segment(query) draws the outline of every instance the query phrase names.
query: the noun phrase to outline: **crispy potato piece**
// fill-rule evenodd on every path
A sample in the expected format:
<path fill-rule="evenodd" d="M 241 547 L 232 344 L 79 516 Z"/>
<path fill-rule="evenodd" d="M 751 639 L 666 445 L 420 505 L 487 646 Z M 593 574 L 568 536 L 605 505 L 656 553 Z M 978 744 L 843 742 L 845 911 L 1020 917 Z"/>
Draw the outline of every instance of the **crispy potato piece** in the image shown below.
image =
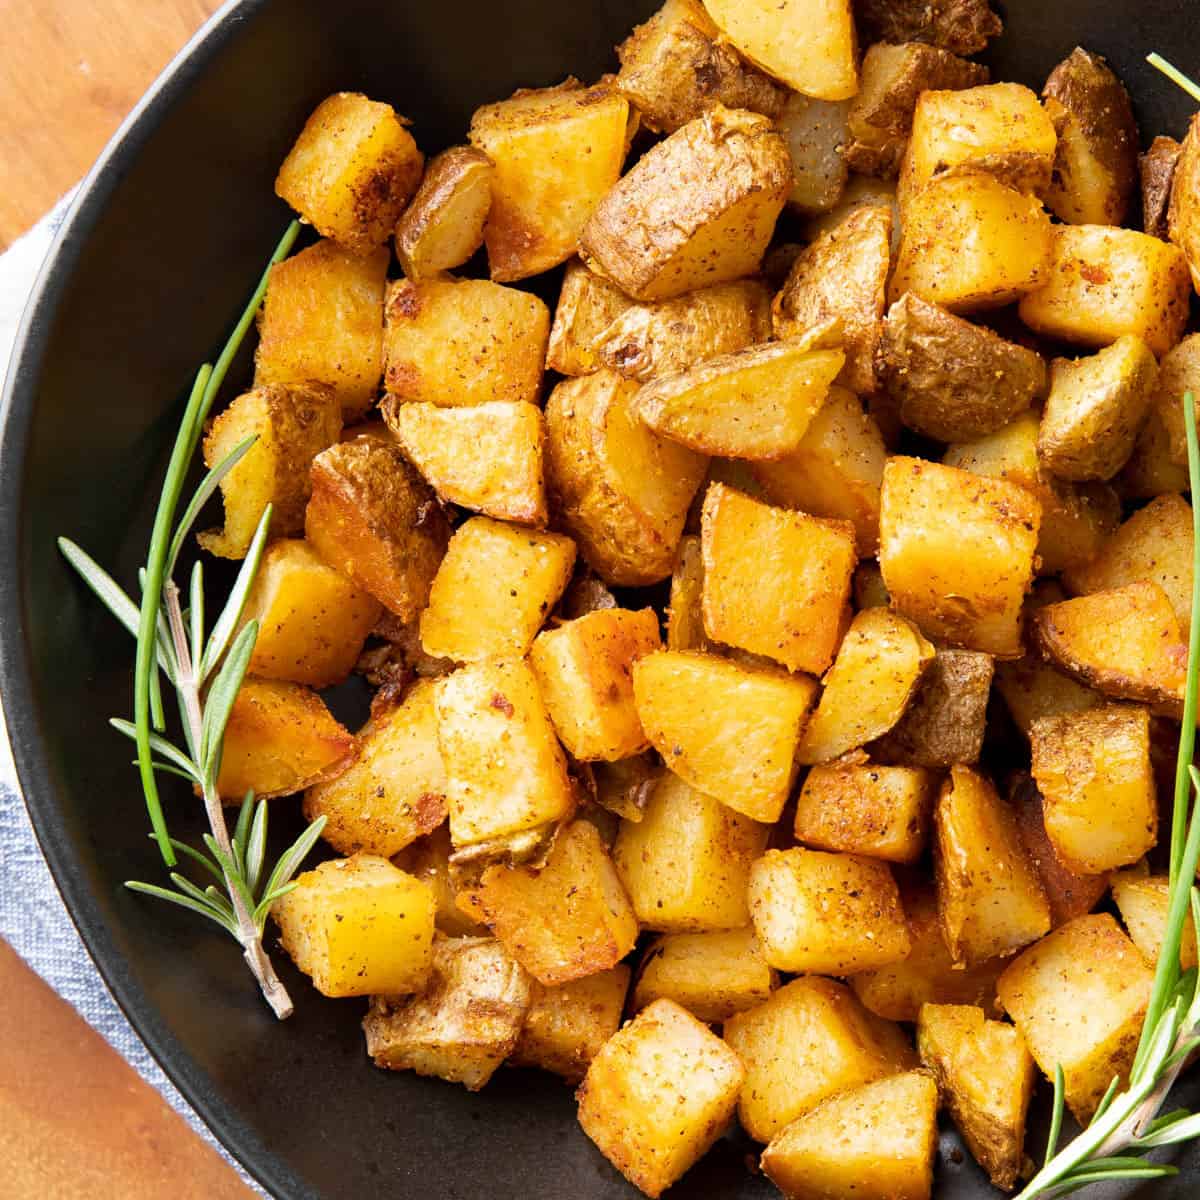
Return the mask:
<path fill-rule="evenodd" d="M 431 833 L 412 842 L 391 859 L 395 865 L 409 874 L 425 882 L 432 890 L 435 900 L 435 921 L 437 932 L 448 937 L 475 937 L 488 935 L 486 926 L 468 916 L 456 903 L 458 894 L 449 861 L 453 851 L 448 825 L 444 822 Z"/>
<path fill-rule="evenodd" d="M 1169 878 L 1163 875 L 1143 876 L 1134 871 L 1117 872 L 1112 881 L 1112 893 L 1130 938 L 1150 965 L 1155 966 L 1160 955 L 1168 920 L 1169 898 Z M 1197 965 L 1197 943 L 1195 927 L 1191 922 L 1185 921 L 1182 930 L 1180 953 L 1180 967 L 1184 972 Z"/>
<path fill-rule="evenodd" d="M 907 924 L 896 884 L 888 864 L 855 855 L 824 852 L 797 847 L 786 850 L 768 850 L 752 867 L 749 880 L 749 901 L 751 916 L 764 958 L 772 967 L 791 973 L 847 975 L 905 960 L 911 948 Z"/>
<path fill-rule="evenodd" d="M 642 956 L 630 1008 L 636 1013 L 659 998 L 669 998 L 706 1023 L 720 1023 L 765 1001 L 778 985 L 778 975 L 766 962 L 752 928 L 723 931 L 667 934 L 657 937 L 648 946 Z"/>
<path fill-rule="evenodd" d="M 1107 346 L 1125 334 L 1140 337 L 1159 358 L 1179 342 L 1187 322 L 1191 292 L 1186 260 L 1179 248 L 1137 231 L 1093 225 L 1069 225 L 1053 227 L 1051 261 L 1037 282 L 1037 289 L 1020 299 L 1019 314 L 1027 326 L 1041 335 L 1095 348 Z"/>
<path fill-rule="evenodd" d="M 854 616 L 832 666 L 824 678 L 824 688 L 816 709 L 807 724 L 797 753 L 800 763 L 826 763 L 887 733 L 903 715 L 935 653 L 934 648 L 908 620 L 886 608 L 870 608 Z"/>
<path fill-rule="evenodd" d="M 297 877 L 295 889 L 278 900 L 272 908 L 284 948 L 321 994 L 332 997 L 366 996 L 375 993 L 401 994 L 423 991 L 432 971 L 435 901 L 428 885 L 396 868 L 383 857 L 360 853 L 354 857 L 324 862 Z"/>
<path fill-rule="evenodd" d="M 830 211 L 841 198 L 848 178 L 846 155 L 848 102 L 816 99 L 793 91 L 775 120 L 787 143 L 792 162 L 792 188 L 787 202 L 790 209 L 802 215 L 810 215 Z"/>
<path fill-rule="evenodd" d="M 1048 216 L 1036 198 L 1011 189 L 990 173 L 963 169 L 937 175 L 906 203 L 900 246 L 889 290 L 889 300 L 894 303 L 908 291 L 959 314 L 1003 306 L 1045 285 L 1052 277 L 1055 232 Z"/>
<path fill-rule="evenodd" d="M 355 254 L 328 240 L 323 240 L 271 266 L 268 285 L 258 324 L 259 342 L 255 356 L 255 386 L 323 384 L 332 387 L 346 419 L 363 416 L 374 403 L 383 369 L 382 312 L 389 255 L 385 247 L 366 254 Z"/>
<path fill-rule="evenodd" d="M 236 696 L 226 727 L 217 783 L 218 794 L 227 802 L 240 803 L 250 789 L 261 799 L 294 794 L 315 783 L 334 778 L 353 763 L 358 753 L 358 740 L 333 717 L 318 694 L 298 684 L 247 678 Z"/>
<path fill-rule="evenodd" d="M 559 384 L 548 399 L 545 415 L 547 429 L 546 468 L 548 490 L 565 529 L 577 540 L 583 559 L 608 583 L 630 586 L 646 585 L 669 576 L 691 500 L 703 477 L 708 460 L 681 446 L 660 438 L 637 418 L 632 407 L 638 385 L 607 370 Z"/>
<path fill-rule="evenodd" d="M 845 985 L 820 977 L 803 975 L 775 991 L 764 1004 L 729 1018 L 724 1027 L 725 1040 L 746 1066 L 746 1081 L 739 1100 L 739 1118 L 751 1138 L 767 1143 L 793 1121 L 837 1093 L 897 1074 L 916 1065 L 916 1057 L 906 1035 L 899 1027 L 868 1012 Z"/>
<path fill-rule="evenodd" d="M 995 684 L 1017 726 L 1027 737 L 1034 721 L 1041 717 L 1083 711 L 1103 703 L 1102 696 L 1034 655 L 1028 655 L 1020 660 L 997 663 L 995 669 Z"/>
<path fill-rule="evenodd" d="M 805 223 L 803 232 L 809 243 L 816 240 L 842 223 L 848 214 L 858 208 L 867 207 L 887 207 L 893 212 L 891 252 L 894 256 L 898 249 L 901 229 L 894 181 L 859 175 L 851 174 L 837 203 L 827 212 L 815 214 Z M 782 286 L 782 279 L 776 286 Z"/>
<path fill-rule="evenodd" d="M 467 262 L 483 244 L 484 225 L 491 206 L 494 169 L 490 159 L 481 151 L 469 146 L 457 146 L 444 151 L 430 161 L 415 195 L 395 228 L 395 249 L 406 279 L 419 281 L 456 268 Z"/>
<path fill-rule="evenodd" d="M 985 49 L 989 40 L 1002 32 L 1001 20 L 990 8 L 987 0 L 858 0 L 855 9 L 865 43 L 880 41 L 893 43 L 920 42 L 936 46 L 960 55 L 976 54 Z"/>
<path fill-rule="evenodd" d="M 421 994 L 405 998 L 376 994 L 363 1024 L 368 1052 L 378 1067 L 410 1071 L 463 1084 L 470 1091 L 479 1091 L 515 1047 L 531 1003 L 531 980 L 496 940 L 490 938 L 437 939 L 434 944 L 432 977 L 428 988 Z"/>
<path fill-rule="evenodd" d="M 1005 971 L 997 984 L 1000 1002 L 1013 1020 L 1042 1071 L 1052 1078 L 1057 1065 L 1064 1071 L 1066 1104 L 1081 1124 L 1086 1125 L 1115 1075 L 1124 1080 L 1133 1061 L 1154 975 L 1135 946 L 1108 914 L 1084 915 L 1059 928 L 1022 953 Z"/>
<path fill-rule="evenodd" d="M 849 526 L 766 505 L 719 483 L 711 484 L 705 497 L 702 519 L 704 629 L 711 639 L 780 661 L 791 670 L 819 673 L 829 667 L 844 631 L 843 614 L 849 598 L 851 578 L 856 559 L 853 531 Z M 748 561 L 758 562 L 757 571 L 746 571 Z"/>
<path fill-rule="evenodd" d="M 875 361 L 885 306 L 885 293 L 891 257 L 892 212 L 885 206 L 855 208 L 836 226 L 800 253 L 773 304 L 774 331 L 777 337 L 790 340 L 829 320 L 841 320 L 846 363 L 838 381 L 856 393 L 869 393 L 876 387 Z"/>
<path fill-rule="evenodd" d="M 1121 472 L 1113 482 L 1121 497 L 1126 500 L 1148 499 L 1166 493 L 1187 491 L 1189 487 L 1188 470 L 1173 460 L 1170 433 L 1164 421 L 1164 410 L 1153 405 L 1135 445 L 1133 453 Z M 1164 371 L 1160 368 L 1160 381 Z"/>
<path fill-rule="evenodd" d="M 1187 467 L 1187 451 L 1183 399 L 1188 391 L 1200 397 L 1200 334 L 1189 334 L 1163 357 L 1159 369 L 1153 404 L 1167 430 L 1172 461 L 1182 467 Z M 1186 486 L 1167 490 L 1188 491 Z"/>
<path fill-rule="evenodd" d="M 661 300 L 756 272 L 792 183 L 791 160 L 785 143 L 766 116 L 716 105 L 650 149 L 599 203 L 579 238 L 582 259 L 637 300 Z"/>
<path fill-rule="evenodd" d="M 1037 499 L 1018 485 L 911 458 L 893 457 L 885 468 L 881 500 L 880 566 L 894 606 L 931 637 L 1001 657 L 1017 657 L 1021 651 L 1020 623 L 1023 598 L 1032 578 L 1041 510 Z"/>
<path fill-rule="evenodd" d="M 922 1071 L 912 1071 L 855 1087 L 826 1101 L 785 1128 L 770 1143 L 761 1156 L 761 1168 L 788 1200 L 826 1200 L 830 1197 L 851 1195 L 861 1200 L 928 1200 L 932 1193 L 934 1160 L 936 1155 L 938 1092 L 933 1080 Z"/>
<path fill-rule="evenodd" d="M 1184 139 L 1174 172 L 1168 216 L 1168 231 L 1171 242 L 1180 248 L 1186 256 L 1194 287 L 1200 291 L 1200 119 L 1194 116 Z"/>
<path fill-rule="evenodd" d="M 1035 1064 L 1020 1034 L 1012 1025 L 986 1019 L 982 1009 L 972 1006 L 926 1004 L 921 1010 L 917 1031 L 918 1050 L 923 1064 L 932 1074 L 968 1149 L 988 1174 L 994 1186 L 1009 1192 L 1016 1186 L 1023 1162 L 1026 1118 L 1035 1083 Z"/>
<path fill-rule="evenodd" d="M 658 1197 L 709 1150 L 733 1114 L 746 1072 L 734 1052 L 684 1009 L 666 998 L 651 1004 L 607 1042 L 592 1061 L 578 1093 L 580 1126 L 610 1162 L 646 1196 Z"/>
<path fill-rule="evenodd" d="M 609 79 L 586 89 L 572 78 L 555 87 L 536 90 L 520 89 L 510 99 L 481 107 L 474 113 L 468 135 L 470 142 L 494 163 L 491 206 L 484 230 L 492 279 L 504 283 L 540 274 L 574 255 L 579 236 L 600 200 L 618 180 L 628 147 L 629 103 Z"/>
<path fill-rule="evenodd" d="M 707 651 L 712 647 L 703 625 L 702 601 L 704 570 L 700 537 L 688 535 L 681 539 L 678 558 L 672 575 L 667 616 L 667 647 L 671 650 L 688 650 Z"/>
<path fill-rule="evenodd" d="M 617 318 L 634 304 L 616 285 L 591 271 L 579 259 L 571 259 L 566 267 L 549 336 L 546 359 L 547 368 L 568 376 L 586 375 L 599 368 L 601 361 L 597 347 L 601 336 Z"/>
<path fill-rule="evenodd" d="M 389 440 L 369 435 L 361 435 L 325 450 L 312 461 L 312 495 L 305 514 L 305 537 L 319 556 L 373 596 L 404 622 L 413 621 L 429 599 L 430 589 L 449 540 L 451 530 L 430 489 Z"/>
<path fill-rule="evenodd" d="M 1143 228 L 1146 233 L 1164 240 L 1169 238 L 1169 207 L 1175 175 L 1182 148 L 1181 144 L 1170 137 L 1155 136 L 1146 153 L 1140 156 L 1138 162 L 1142 196 Z"/>
<path fill-rule="evenodd" d="M 997 431 L 1047 393 L 1047 365 L 1037 352 L 1009 341 L 990 330 L 959 317 L 908 292 L 891 306 L 883 325 L 878 355 L 881 383 L 899 404 L 901 421 L 912 430 L 942 442 L 966 442 Z"/>
<path fill-rule="evenodd" d="M 275 182 L 275 192 L 323 235 L 359 254 L 370 251 L 386 242 L 420 180 L 425 159 L 405 126 L 408 122 L 389 106 L 357 93 L 341 92 L 324 99 L 312 113 L 280 169 Z"/>
<path fill-rule="evenodd" d="M 523 661 L 483 663 L 462 668 L 438 682 L 435 698 L 438 722 L 438 738 L 445 769 L 451 835 L 456 849 L 529 830 L 564 819 L 575 805 L 562 751 L 555 736 L 532 670 Z"/>
<path fill-rule="evenodd" d="M 967 767 L 955 766 L 943 786 L 935 811 L 935 869 L 940 917 L 947 946 L 954 960 L 969 965 L 1014 952 L 1050 930 L 1050 910 L 1040 882 L 1021 844 L 1014 816 L 986 779 Z"/>
<path fill-rule="evenodd" d="M 315 456 L 337 442 L 342 429 L 341 410 L 332 389 L 324 385 L 261 385 L 239 396 L 213 421 L 204 438 L 203 451 L 206 467 L 216 467 L 248 436 L 258 439 L 220 483 L 224 506 L 224 528 L 202 532 L 197 536 L 202 548 L 221 558 L 244 559 L 268 503 L 272 508 L 270 534 L 276 537 L 298 534 L 303 528 L 305 507 L 312 492 L 310 469 Z"/>

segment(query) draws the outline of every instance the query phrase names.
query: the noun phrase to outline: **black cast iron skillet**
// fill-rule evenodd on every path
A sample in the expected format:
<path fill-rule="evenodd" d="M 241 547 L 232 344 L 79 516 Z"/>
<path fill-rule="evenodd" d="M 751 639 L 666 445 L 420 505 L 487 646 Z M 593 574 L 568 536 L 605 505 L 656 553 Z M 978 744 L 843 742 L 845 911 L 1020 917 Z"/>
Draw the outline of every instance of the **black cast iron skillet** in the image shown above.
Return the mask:
<path fill-rule="evenodd" d="M 428 151 L 460 140 L 476 105 L 573 74 L 592 79 L 615 64 L 611 48 L 658 0 L 245 0 L 217 15 L 157 83 L 90 175 L 43 271 L 6 384 L 0 462 L 0 684 L 19 775 L 47 859 L 99 969 L 152 1051 L 223 1142 L 271 1192 L 281 1197 L 503 1200 L 510 1197 L 606 1200 L 635 1194 L 577 1130 L 570 1091 L 548 1075 L 503 1070 L 483 1093 L 370 1068 L 364 1056 L 358 1001 L 325 1002 L 277 955 L 298 1007 L 294 1019 L 278 1025 L 260 1000 L 233 943 L 191 916 L 128 893 L 121 880 L 157 877 L 158 865 L 129 753 L 105 722 L 130 710 L 131 644 L 74 580 L 55 551 L 55 535 L 70 534 L 128 582 L 144 554 L 151 511 L 184 390 L 198 362 L 215 351 L 289 215 L 272 194 L 274 172 L 311 107 L 333 89 L 356 89 L 389 101 L 414 120 L 417 139 Z M 1076 43 L 1107 56 L 1132 90 L 1144 134 L 1183 134 L 1190 102 L 1142 61 L 1155 48 L 1193 72 L 1200 68 L 1197 0 L 1009 0 L 1006 34 L 992 55 L 997 76 L 1038 85 Z M 777 1194 L 744 1167 L 750 1144 L 728 1139 L 671 1194 L 679 1197 L 748 1198 Z M 993 1193 L 948 1131 L 938 1168 L 938 1196 L 955 1200 Z M 1198 1154 L 1178 1181 L 1145 1189 L 1157 1198 L 1193 1195 L 1200 1175 Z M 176 793 L 170 799 L 171 824 L 190 836 L 197 832 L 196 804 Z M 1179 1098 L 1196 1106 L 1198 1082 Z"/>

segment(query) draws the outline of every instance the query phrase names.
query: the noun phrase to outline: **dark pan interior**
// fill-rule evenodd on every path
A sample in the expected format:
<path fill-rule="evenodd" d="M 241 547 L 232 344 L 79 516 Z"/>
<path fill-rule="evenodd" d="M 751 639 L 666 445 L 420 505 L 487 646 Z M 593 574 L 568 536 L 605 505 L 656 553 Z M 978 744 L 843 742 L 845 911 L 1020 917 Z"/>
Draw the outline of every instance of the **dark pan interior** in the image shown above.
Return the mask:
<path fill-rule="evenodd" d="M 571 1197 L 594 1200 L 634 1195 L 576 1128 L 570 1091 L 548 1075 L 503 1071 L 483 1094 L 368 1067 L 358 1026 L 362 1003 L 324 1001 L 283 961 L 280 967 L 298 1003 L 294 1020 L 277 1025 L 257 996 L 232 943 L 192 917 L 130 895 L 121 880 L 156 877 L 157 864 L 130 755 L 105 722 L 130 710 L 130 643 L 74 582 L 53 547 L 56 534 L 70 534 L 129 582 L 143 552 L 166 444 L 192 370 L 217 346 L 289 215 L 271 192 L 275 170 L 308 110 L 332 89 L 360 89 L 393 103 L 414 120 L 417 139 L 428 150 L 460 140 L 476 105 L 574 73 L 589 79 L 614 66 L 611 47 L 656 0 L 445 0 L 438 4 L 349 0 L 251 0 L 220 16 L 159 85 L 92 176 L 46 271 L 8 385 L 0 460 L 0 681 L 20 775 L 46 855 L 92 952 L 121 1003 L 165 1067 L 233 1152 L 275 1195 L 291 1197 Z M 1186 69 L 1200 69 L 1200 31 L 1194 0 L 1011 0 L 1007 33 L 992 58 L 998 75 L 1036 85 L 1076 43 L 1108 56 L 1133 92 L 1144 132 L 1181 135 L 1192 105 L 1142 61 L 1155 48 Z M 776 1193 L 744 1167 L 749 1143 L 725 1141 L 671 1195 L 750 1198 Z M 948 1133 L 938 1169 L 940 1197 L 965 1198 L 993 1194 Z M 195 803 L 170 792 L 171 823 L 184 833 L 197 831 Z M 1192 1195 L 1195 1183 L 1152 1184 L 1155 1197 Z"/>

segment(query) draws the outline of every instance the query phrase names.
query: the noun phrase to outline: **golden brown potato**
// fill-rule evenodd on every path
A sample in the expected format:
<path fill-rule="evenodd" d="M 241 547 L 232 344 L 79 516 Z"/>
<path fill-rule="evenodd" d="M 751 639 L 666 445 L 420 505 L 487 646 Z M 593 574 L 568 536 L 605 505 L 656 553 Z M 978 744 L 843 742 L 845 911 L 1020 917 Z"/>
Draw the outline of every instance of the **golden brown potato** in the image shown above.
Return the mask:
<path fill-rule="evenodd" d="M 1188 461 L 1183 401 L 1186 393 L 1190 392 L 1200 398 L 1200 334 L 1190 334 L 1184 338 L 1161 359 L 1153 406 L 1168 431 L 1171 461 L 1186 469 Z M 1180 491 L 1188 490 L 1186 486 L 1169 490 Z"/>
<path fill-rule="evenodd" d="M 1176 493 L 1189 490 L 1188 469 L 1173 460 L 1170 432 L 1163 419 L 1163 411 L 1153 405 L 1132 454 L 1125 467 L 1114 481 L 1114 485 L 1123 499 L 1131 501 L 1150 498 L 1167 493 Z M 1160 366 L 1160 381 L 1164 372 Z"/>
<path fill-rule="evenodd" d="M 328 563 L 374 597 L 404 622 L 413 621 L 427 602 L 431 586 L 449 540 L 451 530 L 430 489 L 390 441 L 368 434 L 323 450 L 312 462 L 312 495 L 305 514 L 305 533 L 308 543 Z"/>
<path fill-rule="evenodd" d="M 1169 878 L 1163 875 L 1143 876 L 1134 870 L 1117 873 L 1112 880 L 1112 893 L 1130 938 L 1151 966 L 1155 966 L 1160 955 L 1168 918 L 1170 899 Z M 1197 966 L 1197 943 L 1195 927 L 1190 921 L 1184 921 L 1180 950 L 1180 968 L 1185 971 Z"/>
<path fill-rule="evenodd" d="M 448 937 L 473 937 L 486 936 L 488 932 L 486 926 L 468 916 L 457 904 L 458 891 L 455 878 L 449 861 L 454 851 L 447 824 L 443 821 L 433 832 L 414 841 L 392 858 L 395 865 L 409 874 L 425 882 L 432 890 L 435 900 L 435 921 L 437 932 Z M 434 732 L 436 752 L 436 728 Z M 440 770 L 440 756 L 437 761 Z"/>
<path fill-rule="evenodd" d="M 1064 1072 L 1066 1104 L 1081 1124 L 1086 1125 L 1115 1076 L 1125 1079 L 1134 1056 L 1150 994 L 1152 973 L 1137 949 L 1108 914 L 1084 915 L 1061 927 L 1021 954 L 1005 971 L 998 983 L 999 1001 L 1012 1018 L 1041 1070 L 1051 1078 L 1059 1065 Z"/>
<path fill-rule="evenodd" d="M 836 205 L 844 191 L 848 175 L 846 156 L 848 102 L 816 99 L 793 91 L 775 120 L 787 143 L 792 162 L 792 187 L 787 202 L 790 209 L 802 215 L 811 215 L 828 211 Z"/>
<path fill-rule="evenodd" d="M 384 293 L 389 256 L 385 247 L 362 255 L 349 252 L 330 240 L 323 240 L 270 267 L 269 282 L 259 320 L 259 342 L 255 357 L 255 386 L 323 384 L 332 388 L 347 420 L 363 416 L 375 401 L 383 369 L 382 320 Z"/>
<path fill-rule="evenodd" d="M 658 1197 L 709 1150 L 733 1114 L 746 1072 L 735 1053 L 706 1027 L 677 1004 L 663 998 L 648 1007 L 607 1042 L 592 1061 L 578 1093 L 579 1120 L 584 1132 L 623 1175 L 648 1197 Z"/>
<path fill-rule="evenodd" d="M 598 205 L 580 236 L 579 249 L 583 260 L 639 301 L 667 299 L 704 286 L 735 279 L 756 272 L 791 185 L 791 163 L 786 145 L 767 117 L 717 104 L 649 150 Z"/>
<path fill-rule="evenodd" d="M 199 533 L 200 546 L 218 557 L 240 559 L 246 556 L 267 504 L 273 506 L 269 533 L 276 537 L 294 535 L 303 530 L 305 507 L 313 490 L 309 472 L 315 456 L 337 442 L 342 428 L 341 408 L 331 388 L 322 384 L 260 386 L 237 397 L 211 424 L 202 443 L 205 465 L 215 467 L 248 437 L 256 441 L 220 483 L 224 506 L 224 528 Z"/>
<path fill-rule="evenodd" d="M 705 473 L 706 458 L 659 437 L 637 418 L 632 406 L 638 385 L 611 372 L 603 371 L 559 384 L 548 399 L 545 415 L 547 429 L 546 468 L 548 490 L 565 529 L 577 540 L 583 559 L 608 583 L 631 586 L 646 585 L 669 576 L 691 500 Z"/>
<path fill-rule="evenodd" d="M 616 319 L 634 304 L 616 285 L 591 271 L 577 259 L 571 259 L 566 267 L 549 336 L 546 359 L 547 368 L 568 376 L 587 375 L 602 365 L 598 349 L 599 339 Z"/>
<path fill-rule="evenodd" d="M 1168 232 L 1171 240 L 1186 256 L 1194 286 L 1200 291 L 1200 119 L 1193 117 L 1188 133 L 1183 141 L 1173 176 L 1171 198 L 1168 213 Z"/>
<path fill-rule="evenodd" d="M 406 278 L 417 282 L 457 268 L 467 262 L 483 244 L 484 227 L 492 202 L 493 164 L 483 152 L 469 146 L 455 146 L 443 152 L 430 161 L 415 195 L 394 229 L 396 253 Z"/>
<path fill-rule="evenodd" d="M 1155 136 L 1146 153 L 1139 157 L 1139 170 L 1142 197 L 1143 229 L 1148 234 L 1167 240 L 1169 236 L 1169 208 L 1175 174 L 1182 149 L 1181 144 L 1170 137 Z"/>
<path fill-rule="evenodd" d="M 1001 20 L 990 8 L 987 0 L 858 0 L 855 11 L 866 43 L 879 41 L 894 43 L 919 42 L 933 45 L 960 55 L 973 55 L 985 49 L 989 40 L 1002 32 Z"/>
<path fill-rule="evenodd" d="M 678 558 L 672 575 L 667 615 L 667 647 L 671 650 L 688 650 L 707 651 L 712 647 L 703 625 L 702 601 L 704 572 L 701 541 L 698 536 L 688 535 L 681 539 Z"/>
<path fill-rule="evenodd" d="M 421 179 L 424 158 L 405 126 L 408 122 L 389 106 L 356 93 L 342 92 L 329 96 L 315 108 L 281 167 L 275 182 L 275 192 L 323 235 L 359 254 L 384 244 Z"/>
<path fill-rule="evenodd" d="M 556 87 L 516 92 L 510 99 L 481 107 L 472 118 L 469 134 L 471 144 L 486 154 L 494 165 L 491 206 L 484 231 L 492 279 L 503 283 L 545 272 L 574 255 L 579 237 L 599 201 L 619 178 L 628 147 L 629 103 L 609 79 L 585 89 L 573 78 Z"/>

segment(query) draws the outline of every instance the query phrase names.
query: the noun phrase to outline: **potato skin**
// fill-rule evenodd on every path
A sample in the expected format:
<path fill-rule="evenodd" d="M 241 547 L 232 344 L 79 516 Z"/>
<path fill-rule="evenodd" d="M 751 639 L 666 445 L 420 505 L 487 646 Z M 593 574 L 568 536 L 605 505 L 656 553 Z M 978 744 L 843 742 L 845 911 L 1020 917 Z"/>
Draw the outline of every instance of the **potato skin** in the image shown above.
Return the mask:
<path fill-rule="evenodd" d="M 1200 113 L 1192 121 L 1183 143 L 1174 174 L 1168 218 L 1168 229 L 1170 240 L 1182 249 L 1187 258 L 1194 288 L 1200 291 Z"/>
<path fill-rule="evenodd" d="M 1002 32 L 1002 23 L 986 0 L 857 0 L 856 13 L 864 41 L 868 43 L 879 41 L 894 43 L 919 42 L 933 45 L 960 55 L 973 55 L 985 49 L 989 40 Z"/>
<path fill-rule="evenodd" d="M 820 101 L 794 92 L 788 98 L 781 115 L 776 118 L 777 125 L 787 142 L 793 166 L 793 186 L 787 202 L 791 210 L 803 215 L 817 214 L 831 210 L 841 198 L 847 182 L 848 170 L 845 154 L 848 140 L 847 117 L 849 101 Z"/>
<path fill-rule="evenodd" d="M 417 280 L 461 266 L 483 245 L 484 224 L 491 206 L 491 180 L 494 169 L 490 159 L 479 149 L 458 145 L 443 152 L 429 162 L 419 188 L 397 223 L 395 234 L 396 254 L 407 278 Z"/>
<path fill-rule="evenodd" d="M 1146 233 L 1164 240 L 1169 237 L 1169 210 L 1174 179 L 1182 147 L 1174 138 L 1156 135 L 1147 151 L 1138 160 L 1142 199 L 1143 229 Z"/>

